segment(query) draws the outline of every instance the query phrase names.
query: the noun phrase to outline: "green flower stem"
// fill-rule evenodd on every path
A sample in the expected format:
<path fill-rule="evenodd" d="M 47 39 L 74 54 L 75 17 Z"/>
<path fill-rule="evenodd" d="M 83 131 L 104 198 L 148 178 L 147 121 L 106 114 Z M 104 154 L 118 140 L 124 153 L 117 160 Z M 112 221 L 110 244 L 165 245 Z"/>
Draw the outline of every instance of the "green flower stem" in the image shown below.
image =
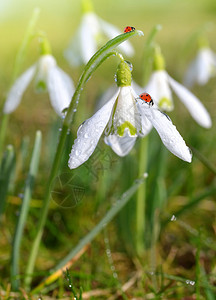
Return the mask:
<path fill-rule="evenodd" d="M 145 217 L 146 197 L 146 185 L 145 183 L 141 186 L 140 186 L 137 192 L 136 209 L 136 251 L 139 256 L 143 255 L 144 249 L 144 242 L 145 222 Z M 147 167 L 148 147 L 148 137 L 146 136 L 145 138 L 141 139 L 140 143 L 141 143 L 139 151 L 139 176 L 147 171 Z"/>
<path fill-rule="evenodd" d="M 132 196 L 137 190 L 140 186 L 145 180 L 146 177 L 142 174 L 142 176 L 135 180 L 133 184 L 116 202 L 110 209 L 97 225 L 82 239 L 79 242 L 74 249 L 71 250 L 65 258 L 60 261 L 58 265 L 53 268 L 50 272 L 52 273 L 58 270 L 63 268 L 75 255 L 95 238 L 109 223 L 122 209 L 132 197 Z M 32 292 L 38 292 L 38 291 L 37 287 L 36 290 Z"/>
<path fill-rule="evenodd" d="M 123 42 L 132 37 L 136 35 L 142 36 L 143 35 L 142 31 L 136 30 L 134 31 L 122 34 L 109 41 L 101 48 L 94 54 L 87 64 L 79 80 L 78 85 L 73 96 L 64 121 L 64 124 L 69 126 L 67 127 L 69 127 L 73 120 L 73 115 L 76 110 L 79 103 L 79 99 L 83 86 L 88 80 L 92 74 L 101 64 L 106 58 L 110 56 L 112 51 L 119 45 Z"/>
<path fill-rule="evenodd" d="M 32 156 L 30 166 L 29 173 L 26 182 L 23 199 L 19 217 L 16 228 L 13 243 L 12 251 L 11 272 L 11 277 L 12 289 L 14 290 L 18 290 L 20 281 L 18 277 L 19 275 L 19 267 L 20 249 L 21 241 L 25 224 L 28 211 L 29 207 L 29 203 L 31 198 L 34 181 L 37 173 L 41 148 L 42 136 L 40 131 L 37 131 L 35 139 L 35 142 Z"/>
<path fill-rule="evenodd" d="M 143 54 L 143 63 L 142 61 L 143 70 L 142 79 L 143 77 L 142 84 L 145 86 L 147 84 L 152 68 L 152 63 L 154 52 L 154 39 L 157 33 L 161 30 L 162 26 L 159 24 L 155 26 L 150 33 L 145 44 L 145 46 Z"/>
<path fill-rule="evenodd" d="M 54 160 L 48 181 L 47 185 L 47 189 L 45 195 L 37 229 L 36 237 L 33 243 L 26 272 L 25 283 L 26 288 L 30 287 L 31 282 L 31 278 L 34 268 L 35 262 L 43 232 L 43 230 L 46 220 L 49 206 L 50 196 L 53 181 L 56 176 L 58 172 L 60 162 L 68 130 L 72 124 L 73 118 L 78 106 L 79 102 L 80 95 L 84 85 L 88 80 L 92 74 L 101 64 L 106 58 L 113 54 L 113 50 L 120 44 L 133 36 L 138 35 L 144 35 L 141 31 L 136 30 L 131 32 L 120 35 L 109 41 L 101 48 L 94 54 L 85 67 L 82 73 L 68 109 L 64 120 Z"/>
<path fill-rule="evenodd" d="M 24 58 L 26 55 L 26 51 L 31 41 L 34 36 L 34 32 L 36 23 L 39 17 L 40 11 L 40 9 L 39 8 L 35 8 L 33 12 L 32 16 L 27 27 L 24 38 L 16 56 L 15 63 L 12 80 L 13 81 L 17 78 L 21 65 L 23 64 Z"/>

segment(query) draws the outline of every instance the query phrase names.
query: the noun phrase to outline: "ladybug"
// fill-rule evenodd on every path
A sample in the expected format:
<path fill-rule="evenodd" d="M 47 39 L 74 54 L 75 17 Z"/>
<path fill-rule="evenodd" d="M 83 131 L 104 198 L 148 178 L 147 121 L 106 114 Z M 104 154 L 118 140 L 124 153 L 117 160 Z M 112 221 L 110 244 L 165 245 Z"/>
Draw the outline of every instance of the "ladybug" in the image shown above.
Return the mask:
<path fill-rule="evenodd" d="M 149 94 L 147 93 L 143 93 L 139 95 L 139 98 L 143 100 L 147 103 L 152 106 L 154 104 L 153 100 Z"/>
<path fill-rule="evenodd" d="M 126 26 L 124 30 L 124 33 L 130 32 L 135 30 L 135 27 L 127 26 Z"/>

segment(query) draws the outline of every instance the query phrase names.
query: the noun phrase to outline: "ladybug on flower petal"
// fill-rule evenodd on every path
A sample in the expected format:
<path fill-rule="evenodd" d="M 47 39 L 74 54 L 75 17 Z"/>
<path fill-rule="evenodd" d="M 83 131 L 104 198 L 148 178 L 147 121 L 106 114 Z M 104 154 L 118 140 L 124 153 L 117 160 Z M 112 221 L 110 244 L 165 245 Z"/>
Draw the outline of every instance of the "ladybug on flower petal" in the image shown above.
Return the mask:
<path fill-rule="evenodd" d="M 139 98 L 143 100 L 144 101 L 150 105 L 148 106 L 153 106 L 154 103 L 152 98 L 151 97 L 148 93 L 143 93 L 139 95 Z"/>
<path fill-rule="evenodd" d="M 124 33 L 130 32 L 135 30 L 135 27 L 130 26 L 126 26 L 124 30 Z"/>

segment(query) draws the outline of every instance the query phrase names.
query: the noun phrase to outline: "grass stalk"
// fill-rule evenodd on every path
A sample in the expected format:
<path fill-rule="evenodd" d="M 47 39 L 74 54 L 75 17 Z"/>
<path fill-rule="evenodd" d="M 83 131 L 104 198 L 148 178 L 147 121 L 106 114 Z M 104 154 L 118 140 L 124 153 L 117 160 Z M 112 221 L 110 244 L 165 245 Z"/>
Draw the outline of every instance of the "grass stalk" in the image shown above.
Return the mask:
<path fill-rule="evenodd" d="M 51 272 L 55 272 L 65 267 L 68 263 L 70 261 L 88 244 L 106 227 L 109 223 L 122 209 L 128 202 L 131 198 L 132 196 L 137 190 L 144 181 L 146 177 L 142 176 L 141 178 L 135 180 L 134 184 L 122 195 L 110 209 L 97 225 L 82 239 L 80 241 L 76 246 L 74 249 L 72 249 L 66 257 L 60 261 L 58 265 L 51 270 Z"/>
<path fill-rule="evenodd" d="M 0 222 L 4 212 L 6 204 L 6 199 L 8 191 L 10 181 L 12 173 L 13 173 L 15 162 L 15 155 L 13 146 L 9 145 L 6 150 L 1 163 L 0 170 Z"/>
<path fill-rule="evenodd" d="M 41 132 L 37 131 L 35 139 L 34 147 L 31 160 L 30 165 L 29 171 L 25 186 L 23 200 L 19 216 L 17 223 L 15 232 L 14 237 L 12 249 L 11 272 L 11 282 L 13 290 L 18 290 L 20 282 L 19 277 L 18 279 L 19 274 L 19 270 L 20 250 L 21 242 L 27 215 L 29 209 L 29 205 L 32 194 L 33 187 L 38 168 L 40 154 L 42 138 Z"/>

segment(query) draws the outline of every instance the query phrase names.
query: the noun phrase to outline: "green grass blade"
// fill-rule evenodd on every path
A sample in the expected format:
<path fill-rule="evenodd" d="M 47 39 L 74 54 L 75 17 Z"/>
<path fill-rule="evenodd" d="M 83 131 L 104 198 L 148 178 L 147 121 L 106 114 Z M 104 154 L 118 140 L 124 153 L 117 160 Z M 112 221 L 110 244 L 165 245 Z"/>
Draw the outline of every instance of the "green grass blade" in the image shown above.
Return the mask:
<path fill-rule="evenodd" d="M 216 186 L 214 185 L 204 190 L 204 192 L 195 197 L 192 198 L 190 202 L 186 204 L 180 209 L 175 212 L 173 212 L 173 215 L 176 217 L 178 217 L 184 213 L 190 210 L 196 205 L 200 203 L 200 201 L 201 201 L 206 198 L 210 196 L 215 194 L 216 190 Z M 170 221 L 170 216 L 169 218 L 164 221 L 163 221 L 162 225 L 163 227 L 167 225 Z"/>
<path fill-rule="evenodd" d="M 191 146 L 190 147 L 190 148 L 195 156 L 196 156 L 199 161 L 203 163 L 203 165 L 204 165 L 211 171 L 216 175 L 216 167 L 203 155 L 195 148 Z"/>
<path fill-rule="evenodd" d="M 61 260 L 59 264 L 50 271 L 53 272 L 62 268 L 79 252 L 82 248 L 93 240 L 109 223 L 122 209 L 128 202 L 137 190 L 139 187 L 144 181 L 146 177 L 147 176 L 142 176 L 142 177 L 136 180 L 135 181 L 133 185 L 124 193 L 110 209 L 99 223 L 82 239 L 80 241 L 75 248 L 71 250 L 67 256 L 62 260 Z"/>
<path fill-rule="evenodd" d="M 14 170 L 15 162 L 15 156 L 14 149 L 12 145 L 9 145 L 7 148 L 5 153 L 3 157 L 0 169 L 0 221 L 4 212 L 6 203 L 6 199 L 8 191 L 10 180 L 12 174 Z"/>
<path fill-rule="evenodd" d="M 20 249 L 21 241 L 25 224 L 28 211 L 34 183 L 38 168 L 40 154 L 42 139 L 42 135 L 40 131 L 37 131 L 35 139 L 35 142 L 31 160 L 30 165 L 29 171 L 25 186 L 23 200 L 21 207 L 20 213 L 15 232 L 14 237 L 12 249 L 11 273 L 11 278 L 12 288 L 13 290 L 17 290 L 19 286 L 19 279 L 17 278 L 19 274 L 19 267 Z"/>

